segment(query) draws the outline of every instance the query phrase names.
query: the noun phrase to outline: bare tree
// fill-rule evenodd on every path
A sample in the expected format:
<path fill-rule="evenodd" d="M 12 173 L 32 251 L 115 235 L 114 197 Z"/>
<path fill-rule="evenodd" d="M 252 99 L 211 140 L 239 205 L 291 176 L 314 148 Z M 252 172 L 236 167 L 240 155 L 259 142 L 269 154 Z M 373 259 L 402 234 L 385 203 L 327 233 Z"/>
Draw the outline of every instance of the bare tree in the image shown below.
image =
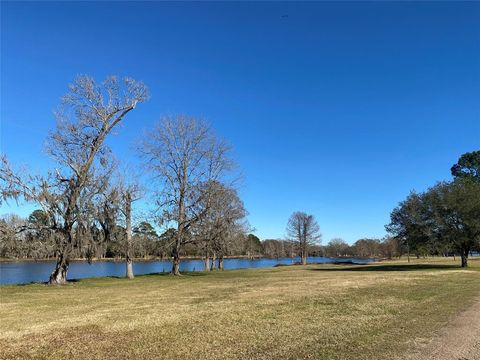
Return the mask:
<path fill-rule="evenodd" d="M 213 180 L 219 180 L 232 166 L 231 160 L 227 157 L 228 147 L 214 136 L 208 125 L 204 121 L 189 116 L 181 115 L 173 117 L 168 116 L 163 118 L 145 137 L 140 149 L 145 158 L 150 169 L 161 183 L 161 190 L 158 194 L 157 205 L 162 214 L 159 218 L 162 223 L 175 223 L 177 230 L 173 245 L 172 256 L 173 260 L 172 269 L 172 274 L 179 275 L 180 253 L 183 246 L 194 241 L 191 235 L 191 228 L 203 215 L 205 208 L 198 212 L 198 204 L 204 195 L 202 192 L 197 191 L 200 185 Z"/>
<path fill-rule="evenodd" d="M 113 178 L 105 188 L 101 198 L 101 202 L 97 206 L 97 218 L 104 233 L 104 238 L 106 242 L 110 242 L 112 234 L 117 227 L 119 221 L 124 220 L 125 232 L 121 238 L 126 240 L 124 242 L 126 266 L 126 278 L 134 279 L 133 268 L 133 259 L 134 255 L 133 250 L 132 217 L 132 203 L 140 199 L 142 194 L 142 190 L 138 180 L 139 176 L 133 173 L 131 169 L 126 166 L 122 170 L 116 172 L 116 176 L 109 178 Z"/>
<path fill-rule="evenodd" d="M 234 187 L 227 186 L 217 181 L 210 181 L 202 185 L 200 191 L 204 194 L 201 198 L 204 200 L 199 202 L 199 206 L 203 208 L 203 215 L 193 228 L 194 233 L 204 250 L 205 256 L 205 270 L 208 272 L 210 263 L 210 254 L 213 258 L 213 264 L 216 264 L 216 258 L 218 257 L 219 268 L 223 270 L 223 264 L 224 258 L 228 253 L 233 242 L 238 238 L 238 234 L 246 234 L 247 224 L 245 220 L 247 212 Z"/>
<path fill-rule="evenodd" d="M 328 256 L 335 257 L 339 257 L 347 255 L 347 253 L 350 247 L 349 246 L 343 239 L 339 238 L 332 238 L 328 243 L 326 247 L 326 251 Z"/>
<path fill-rule="evenodd" d="M 119 209 L 120 195 L 118 189 L 109 185 L 104 190 L 94 206 L 96 213 L 95 217 L 102 231 L 103 237 L 103 245 L 102 250 L 106 253 L 107 244 L 111 242 L 116 230 L 116 223 L 119 216 Z M 90 252 L 90 256 L 97 255 L 98 257 L 98 250 L 94 252 L 92 248 Z M 92 247 L 100 244 L 91 244 Z M 100 256 L 105 256 L 105 253 Z"/>
<path fill-rule="evenodd" d="M 130 111 L 136 108 L 137 104 L 148 99 L 148 91 L 144 84 L 129 78 L 118 79 L 114 76 L 108 78 L 100 85 L 95 83 L 93 79 L 87 76 L 80 76 L 70 85 L 68 94 L 62 98 L 61 108 L 55 113 L 57 120 L 56 130 L 50 134 L 47 140 L 47 151 L 59 166 L 47 176 L 24 176 L 13 171 L 6 157 L 2 157 L 2 162 L 0 170 L 1 192 L 3 200 L 10 198 L 22 198 L 27 201 L 38 203 L 49 216 L 54 229 L 63 235 L 57 246 L 57 261 L 56 266 L 49 279 L 49 284 L 61 284 L 66 282 L 70 254 L 76 245 L 74 232 L 79 220 L 80 208 L 89 201 L 84 200 L 99 192 L 104 173 L 102 169 L 107 168 L 110 160 L 110 152 L 105 143 L 105 139 Z"/>
<path fill-rule="evenodd" d="M 305 266 L 307 262 L 308 250 L 309 246 L 316 244 L 320 241 L 321 237 L 319 226 L 313 215 L 309 215 L 304 212 L 297 211 L 292 214 L 288 221 L 287 228 L 287 233 L 290 239 L 296 242 L 299 248 L 302 262 Z"/>
<path fill-rule="evenodd" d="M 141 195 L 141 190 L 139 185 L 133 177 L 128 182 L 125 175 L 120 179 L 119 186 L 119 191 L 121 195 L 121 203 L 122 205 L 120 209 L 123 214 L 125 219 L 126 231 L 125 257 L 126 265 L 126 277 L 130 279 L 134 279 L 133 268 L 133 251 L 132 228 L 132 203 L 140 199 Z"/>

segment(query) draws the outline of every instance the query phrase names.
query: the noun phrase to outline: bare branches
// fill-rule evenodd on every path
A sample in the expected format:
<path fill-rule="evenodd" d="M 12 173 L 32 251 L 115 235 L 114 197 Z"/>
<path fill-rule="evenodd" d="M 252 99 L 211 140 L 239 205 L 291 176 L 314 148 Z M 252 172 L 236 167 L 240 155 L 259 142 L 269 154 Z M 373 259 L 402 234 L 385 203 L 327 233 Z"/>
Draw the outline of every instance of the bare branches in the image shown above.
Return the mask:
<path fill-rule="evenodd" d="M 220 257 L 226 255 L 236 235 L 240 233 L 244 233 L 246 223 L 245 218 L 248 215 L 243 203 L 239 197 L 236 190 L 217 181 L 209 181 L 201 186 L 199 190 L 203 195 L 199 204 L 198 217 L 199 219 L 194 230 L 197 241 L 203 242 L 205 249 L 209 248 L 216 252 Z"/>
<path fill-rule="evenodd" d="M 202 185 L 212 181 L 218 181 L 234 165 L 228 157 L 228 148 L 224 142 L 217 139 L 213 134 L 209 126 L 202 120 L 184 115 L 174 117 L 168 116 L 163 118 L 146 136 L 140 148 L 148 167 L 161 182 L 162 189 L 159 193 L 157 202 L 163 210 L 161 221 L 174 221 L 177 225 L 176 242 L 173 250 L 174 264 L 173 273 L 178 275 L 179 253 L 182 246 L 191 240 L 189 231 L 193 224 L 200 220 L 201 214 L 197 212 L 199 203 L 204 195 L 203 191 L 198 191 Z"/>
<path fill-rule="evenodd" d="M 140 103 L 148 99 L 148 91 L 144 84 L 129 78 L 119 79 L 113 75 L 99 85 L 89 76 L 79 76 L 69 87 L 69 91 L 62 99 L 61 105 L 55 113 L 57 124 L 56 130 L 48 136 L 46 149 L 59 166 L 45 178 L 24 177 L 13 171 L 5 157 L 1 158 L 0 178 L 1 182 L 1 201 L 11 198 L 18 200 L 21 196 L 24 200 L 39 203 L 65 237 L 58 247 L 59 258 L 56 269 L 49 280 L 55 283 L 64 282 L 68 266 L 69 251 L 75 246 L 73 231 L 75 224 L 79 225 L 76 230 L 87 226 L 81 223 L 91 211 L 94 197 L 102 192 L 108 185 L 110 177 L 115 166 L 111 152 L 104 142 L 106 138 L 123 118 Z"/>
<path fill-rule="evenodd" d="M 159 204 L 163 207 L 169 207 L 171 212 L 178 212 L 179 203 L 183 197 L 185 209 L 191 208 L 198 200 L 199 194 L 196 190 L 201 184 L 211 180 L 219 180 L 228 171 L 233 168 L 233 163 L 228 157 L 228 146 L 222 141 L 217 139 L 212 133 L 208 125 L 202 120 L 184 115 L 174 117 L 168 116 L 163 118 L 146 136 L 139 149 L 146 160 L 147 166 L 162 183 L 162 189 L 159 195 Z M 188 216 L 184 221 L 188 223 Z"/>
<path fill-rule="evenodd" d="M 287 234 L 292 241 L 296 241 L 300 249 L 302 261 L 303 264 L 306 264 L 307 253 L 308 251 L 308 247 L 317 243 L 318 243 L 321 238 L 320 229 L 318 224 L 313 215 L 310 215 L 303 212 L 298 211 L 293 213 L 289 219 L 287 226 Z"/>
<path fill-rule="evenodd" d="M 124 78 L 120 80 L 114 76 L 107 78 L 101 85 L 97 85 L 91 77 L 79 75 L 69 87 L 69 93 L 63 97 L 61 105 L 55 113 L 57 124 L 57 129 L 48 136 L 46 148 L 49 154 L 60 164 L 69 168 L 79 179 L 83 177 L 86 170 L 97 156 L 100 163 L 110 156 L 110 151 L 104 143 L 104 139 L 123 118 L 129 112 L 135 108 L 139 102 L 147 101 L 149 95 L 146 86 L 142 83 L 129 78 Z"/>

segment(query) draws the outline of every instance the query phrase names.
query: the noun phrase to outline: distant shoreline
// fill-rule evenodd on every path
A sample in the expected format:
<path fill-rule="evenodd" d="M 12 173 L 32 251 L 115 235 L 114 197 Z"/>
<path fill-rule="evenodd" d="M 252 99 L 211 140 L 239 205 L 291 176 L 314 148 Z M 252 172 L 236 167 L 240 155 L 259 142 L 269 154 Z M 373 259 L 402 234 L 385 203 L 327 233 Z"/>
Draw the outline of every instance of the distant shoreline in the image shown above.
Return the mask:
<path fill-rule="evenodd" d="M 39 262 L 56 261 L 56 258 L 43 258 L 39 259 L 25 258 L 0 258 L 0 263 L 13 262 Z M 224 259 L 245 259 L 249 260 L 264 259 L 293 259 L 298 257 L 278 257 L 255 256 L 238 255 L 234 256 L 225 256 Z M 350 259 L 367 259 L 384 260 L 383 258 L 377 257 L 363 257 L 355 256 L 341 257 L 319 256 L 310 256 L 313 257 L 322 257 L 331 259 L 335 259 L 348 261 Z M 157 257 L 152 257 L 150 258 L 136 258 L 132 260 L 135 262 L 168 261 L 173 259 L 169 257 L 165 258 Z M 124 262 L 126 258 L 95 258 L 90 260 L 93 262 Z M 204 260 L 203 257 L 190 256 L 192 257 L 183 257 L 179 260 Z M 81 258 L 75 258 L 70 260 L 72 262 L 87 262 L 89 259 Z"/>

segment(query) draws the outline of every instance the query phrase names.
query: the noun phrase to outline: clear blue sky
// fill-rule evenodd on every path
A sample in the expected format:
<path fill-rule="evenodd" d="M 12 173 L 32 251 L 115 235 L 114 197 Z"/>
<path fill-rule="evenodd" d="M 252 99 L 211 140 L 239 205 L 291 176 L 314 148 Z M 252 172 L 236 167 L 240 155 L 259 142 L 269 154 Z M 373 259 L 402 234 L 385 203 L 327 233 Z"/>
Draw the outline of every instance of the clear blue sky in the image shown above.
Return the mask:
<path fill-rule="evenodd" d="M 45 137 L 54 124 L 52 110 L 76 74 L 89 74 L 101 80 L 108 74 L 127 75 L 144 81 L 151 89 L 151 100 L 133 112 L 111 144 L 117 156 L 136 163 L 131 144 L 163 114 L 180 112 L 206 117 L 216 130 L 234 146 L 234 155 L 246 177 L 240 193 L 250 213 L 249 219 L 261 239 L 283 237 L 288 216 L 297 209 L 315 214 L 322 229 L 324 244 L 333 237 L 342 237 L 350 243 L 362 237 L 382 237 L 391 209 L 413 189 L 422 190 L 436 181 L 450 178 L 449 169 L 462 153 L 480 148 L 480 3 L 471 2 L 265 3 L 165 3 L 155 2 L 11 3 L 1 2 L 1 150 L 16 164 L 27 164 L 32 171 L 43 171 L 51 165 L 42 150 Z M 1 207 L 0 213 L 16 211 L 24 215 L 32 208 Z"/>

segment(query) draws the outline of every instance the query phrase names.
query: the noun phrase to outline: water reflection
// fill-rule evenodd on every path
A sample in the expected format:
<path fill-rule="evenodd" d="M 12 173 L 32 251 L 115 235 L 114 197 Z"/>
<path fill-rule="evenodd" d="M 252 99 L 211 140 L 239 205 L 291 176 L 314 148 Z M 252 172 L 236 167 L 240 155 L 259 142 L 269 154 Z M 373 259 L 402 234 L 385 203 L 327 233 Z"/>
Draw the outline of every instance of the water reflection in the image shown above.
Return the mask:
<path fill-rule="evenodd" d="M 22 284 L 34 282 L 45 282 L 54 268 L 55 261 L 12 261 L 12 262 L 0 262 L 0 284 Z M 125 276 L 125 263 L 122 261 L 96 261 L 89 265 L 86 261 L 72 261 L 68 273 L 68 279 L 77 279 L 94 277 L 113 276 Z M 253 268 L 272 267 L 279 264 L 289 265 L 300 261 L 300 258 L 287 258 L 273 259 L 262 258 L 258 259 L 225 259 L 224 264 L 225 269 Z M 156 260 L 154 261 L 138 261 L 133 264 L 135 275 L 168 272 L 172 269 L 170 260 Z M 339 259 L 323 257 L 308 257 L 308 263 L 325 263 L 346 262 L 364 263 L 374 261 L 371 259 L 363 259 L 357 258 Z M 203 271 L 204 267 L 204 260 L 182 260 L 180 268 L 181 271 Z"/>

